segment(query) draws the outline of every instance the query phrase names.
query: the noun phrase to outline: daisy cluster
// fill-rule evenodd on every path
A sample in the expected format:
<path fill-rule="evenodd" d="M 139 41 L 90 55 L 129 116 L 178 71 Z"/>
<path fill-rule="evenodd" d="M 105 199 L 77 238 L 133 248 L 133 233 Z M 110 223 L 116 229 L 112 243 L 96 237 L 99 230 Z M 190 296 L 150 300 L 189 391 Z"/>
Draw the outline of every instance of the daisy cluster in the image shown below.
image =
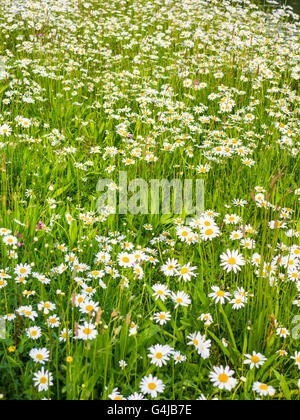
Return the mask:
<path fill-rule="evenodd" d="M 58 264 L 46 272 L 34 272 L 35 263 L 15 263 L 15 267 L 7 266 L 0 270 L 0 289 L 9 294 L 10 287 L 16 287 L 19 295 L 29 301 L 1 317 L 16 328 L 19 321 L 23 319 L 25 340 L 31 343 L 29 354 L 35 365 L 42 365 L 42 369 L 35 373 L 33 379 L 39 391 L 47 391 L 49 386 L 53 384 L 53 373 L 44 370 L 44 365 L 51 365 L 50 351 L 45 344 L 51 329 L 59 342 L 59 347 L 65 348 L 68 341 L 96 342 L 98 334 L 113 327 L 112 333 L 116 342 L 121 331 L 126 331 L 131 340 L 138 340 L 147 330 L 157 325 L 155 336 L 160 337 L 159 342 L 150 346 L 146 354 L 149 364 L 167 372 L 169 367 L 187 363 L 187 355 L 192 351 L 196 360 L 205 360 L 209 370 L 209 361 L 217 348 L 211 339 L 218 328 L 217 319 L 225 308 L 232 311 L 232 315 L 237 323 L 240 318 L 233 313 L 241 311 L 243 320 L 250 306 L 262 298 L 257 290 L 259 279 L 264 290 L 268 290 L 280 303 L 280 295 L 288 290 L 295 299 L 289 302 L 290 310 L 300 307 L 300 246 L 292 242 L 300 236 L 293 227 L 292 210 L 279 208 L 264 199 L 264 188 L 256 187 L 254 206 L 261 212 L 265 212 L 265 207 L 271 208 L 273 215 L 267 226 L 262 226 L 272 234 L 282 232 L 283 241 L 261 248 L 263 232 L 237 213 L 225 213 L 223 217 L 214 211 L 207 211 L 185 226 L 182 219 L 173 219 L 174 226 L 151 239 L 147 246 L 135 245 L 133 233 L 112 232 L 105 236 L 96 236 L 93 240 L 83 236 L 76 249 L 69 250 L 65 244 L 56 243 L 52 252 Z M 188 255 L 199 252 L 201 256 L 211 251 L 221 237 L 224 251 L 217 256 L 216 280 L 212 286 L 209 270 L 199 273 L 200 268 L 178 255 L 177 247 L 188 246 Z M 125 319 L 118 309 L 108 314 L 107 305 L 111 288 L 117 288 L 124 299 L 133 302 L 150 299 L 147 319 L 142 319 L 129 312 Z M 275 356 L 293 360 L 300 369 L 299 351 L 289 355 L 285 350 L 284 340 L 289 339 L 290 331 L 279 321 L 271 319 L 271 335 L 277 336 Z M 213 385 L 221 390 L 232 391 L 239 383 L 230 367 L 214 366 L 208 376 Z M 154 398 L 166 388 L 162 380 L 150 375 L 143 378 L 140 387 L 141 392 Z M 18 261 L 16 236 L 9 229 L 1 228 L 0 234 L 8 256 Z M 244 354 L 242 363 L 252 369 L 262 367 L 269 359 L 254 350 L 252 354 Z M 221 337 L 218 350 L 235 351 L 235 341 L 230 335 L 226 339 Z M 274 389 L 264 384 L 253 383 L 253 390 L 262 395 L 274 395 Z M 196 314 L 199 331 L 191 331 L 192 325 L 189 314 Z M 109 397 L 119 399 L 123 395 L 115 388 Z M 127 370 L 127 362 L 123 359 L 118 363 L 123 370 Z M 56 290 L 56 298 L 52 291 L 60 284 L 64 284 L 63 290 Z M 67 312 L 61 310 L 61 301 L 65 301 Z M 250 205 L 243 200 L 239 208 L 246 208 Z M 85 259 L 86 247 L 90 248 L 89 259 Z M 203 292 L 203 296 L 197 297 L 197 289 Z M 238 200 L 234 200 L 228 207 L 235 206 Z M 249 330 L 253 321 L 248 320 Z M 144 226 L 146 233 L 150 226 Z M 253 281 L 247 282 L 249 275 Z M 45 298 L 52 295 L 51 301 Z M 62 280 L 69 278 L 68 283 Z"/>

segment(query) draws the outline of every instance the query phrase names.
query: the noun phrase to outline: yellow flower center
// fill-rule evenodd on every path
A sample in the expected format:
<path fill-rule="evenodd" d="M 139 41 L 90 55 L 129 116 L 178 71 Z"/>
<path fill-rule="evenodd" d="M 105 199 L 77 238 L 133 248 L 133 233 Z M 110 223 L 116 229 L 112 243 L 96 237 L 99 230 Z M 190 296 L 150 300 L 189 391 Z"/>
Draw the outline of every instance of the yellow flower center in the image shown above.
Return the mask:
<path fill-rule="evenodd" d="M 219 377 L 219 381 L 222 383 L 227 383 L 229 379 L 228 375 L 224 374 L 221 374 Z"/>

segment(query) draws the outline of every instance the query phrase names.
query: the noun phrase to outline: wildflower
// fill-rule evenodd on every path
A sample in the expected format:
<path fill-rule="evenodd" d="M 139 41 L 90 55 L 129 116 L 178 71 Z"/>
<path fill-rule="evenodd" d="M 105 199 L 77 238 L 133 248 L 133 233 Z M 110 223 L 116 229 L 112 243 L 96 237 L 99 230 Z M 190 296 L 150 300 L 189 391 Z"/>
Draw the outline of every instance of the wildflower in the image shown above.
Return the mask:
<path fill-rule="evenodd" d="M 10 135 L 12 131 L 11 127 L 7 124 L 2 124 L 4 125 L 0 126 L 0 136 L 8 136 L 6 137 L 10 136 Z"/>
<path fill-rule="evenodd" d="M 129 336 L 135 336 L 137 334 L 139 326 L 134 323 L 131 323 L 130 325 L 129 332 Z"/>
<path fill-rule="evenodd" d="M 207 327 L 209 326 L 213 323 L 213 319 L 211 315 L 212 314 L 201 314 L 199 319 L 205 323 L 203 324 Z"/>
<path fill-rule="evenodd" d="M 173 358 L 175 362 L 175 365 L 178 364 L 185 362 L 187 359 L 187 357 L 186 356 L 181 354 L 180 351 L 174 351 L 173 354 Z"/>
<path fill-rule="evenodd" d="M 170 346 L 157 344 L 157 345 L 153 346 L 149 348 L 150 354 L 148 354 L 148 356 L 151 360 L 151 364 L 153 364 L 156 366 L 161 367 L 164 365 L 166 365 L 169 358 L 173 351 L 173 350 Z"/>
<path fill-rule="evenodd" d="M 186 227 L 178 227 L 176 232 L 177 234 L 177 235 L 182 242 L 187 242 L 192 235 L 192 230 L 190 228 Z"/>
<path fill-rule="evenodd" d="M 219 287 L 215 286 L 212 287 L 213 292 L 208 295 L 210 297 L 214 300 L 215 303 L 219 303 L 222 305 L 224 305 L 226 300 L 230 300 L 230 293 L 222 291 Z"/>
<path fill-rule="evenodd" d="M 59 327 L 60 323 L 59 318 L 57 315 L 54 315 L 49 317 L 47 323 L 50 328 L 54 328 Z"/>
<path fill-rule="evenodd" d="M 92 300 L 86 299 L 80 304 L 80 309 L 82 313 L 87 314 L 93 314 L 97 312 L 99 308 L 99 307 L 98 303 L 93 302 Z"/>
<path fill-rule="evenodd" d="M 17 238 L 11 235 L 6 235 L 8 236 L 4 236 L 3 241 L 5 245 L 9 246 L 13 246 L 17 244 L 18 242 Z"/>
<path fill-rule="evenodd" d="M 49 361 L 49 357 L 50 353 L 46 348 L 42 348 L 40 349 L 32 349 L 29 354 L 29 355 L 33 360 L 35 363 L 39 363 L 43 365 L 47 362 Z"/>
<path fill-rule="evenodd" d="M 210 227 L 206 227 L 201 229 L 200 235 L 201 239 L 205 241 L 214 239 L 215 238 L 219 236 L 220 236 L 220 229 L 216 226 L 212 226 Z"/>
<path fill-rule="evenodd" d="M 248 354 L 245 354 L 245 356 L 246 360 L 244 360 L 244 364 L 246 365 L 248 364 L 250 365 L 250 369 L 257 368 L 258 368 L 264 364 L 267 359 L 261 354 L 254 351 L 252 355 Z"/>
<path fill-rule="evenodd" d="M 89 340 L 93 340 L 97 337 L 98 333 L 94 324 L 86 322 L 85 321 L 84 325 L 79 326 L 78 333 L 78 338 L 84 340 L 84 341 Z"/>
<path fill-rule="evenodd" d="M 74 221 L 74 218 L 70 215 L 72 214 L 67 213 L 66 215 L 65 213 L 65 217 L 67 221 L 68 225 L 71 225 L 72 221 Z"/>
<path fill-rule="evenodd" d="M 155 284 L 152 288 L 154 291 L 153 297 L 154 296 L 156 300 L 160 299 L 164 302 L 169 295 L 170 295 L 170 291 L 167 286 L 160 284 Z"/>
<path fill-rule="evenodd" d="M 225 338 L 221 338 L 223 339 L 220 341 L 222 341 L 222 345 L 226 348 L 227 348 L 229 344 L 227 340 Z"/>
<path fill-rule="evenodd" d="M 241 222 L 241 218 L 237 215 L 235 214 L 231 214 L 233 215 L 226 215 L 225 217 L 225 221 L 224 219 L 225 224 L 237 224 Z"/>
<path fill-rule="evenodd" d="M 122 360 L 119 361 L 119 367 L 120 365 L 121 369 L 125 369 L 127 365 L 126 361 Z"/>
<path fill-rule="evenodd" d="M 232 251 L 228 249 L 227 251 L 220 256 L 221 260 L 221 265 L 228 273 L 232 271 L 233 269 L 234 273 L 237 273 L 237 271 L 240 271 L 242 266 L 245 265 L 245 261 L 242 255 L 236 250 Z"/>
<path fill-rule="evenodd" d="M 4 228 L 0 228 L 0 236 L 7 236 L 11 234 L 12 233 L 11 230 Z"/>
<path fill-rule="evenodd" d="M 283 349 L 278 350 L 277 352 L 281 357 L 286 356 L 289 354 Z"/>
<path fill-rule="evenodd" d="M 161 267 L 161 271 L 168 277 L 177 275 L 178 272 L 177 269 L 179 267 L 178 262 L 176 259 L 168 259 L 166 263 Z"/>
<path fill-rule="evenodd" d="M 128 268 L 132 267 L 134 263 L 134 259 L 133 256 L 127 253 L 120 253 L 118 257 L 118 262 L 120 266 L 124 268 Z"/>
<path fill-rule="evenodd" d="M 239 296 L 235 296 L 234 299 L 230 300 L 231 305 L 232 303 L 232 307 L 235 311 L 236 310 L 243 308 L 245 305 L 245 300 L 244 298 Z"/>
<path fill-rule="evenodd" d="M 253 391 L 257 393 L 261 396 L 274 396 L 276 391 L 275 390 L 274 388 L 266 384 L 258 382 L 255 382 L 252 389 L 253 389 Z"/>
<path fill-rule="evenodd" d="M 185 307 L 191 304 L 191 300 L 189 296 L 189 295 L 182 291 L 179 291 L 175 293 L 173 292 L 171 292 L 171 298 L 175 304 L 175 308 L 178 308 L 179 306 L 183 306 Z"/>
<path fill-rule="evenodd" d="M 296 365 L 298 368 L 299 370 L 300 368 L 300 352 L 295 352 L 294 356 L 291 357 L 291 359 L 295 360 Z"/>
<path fill-rule="evenodd" d="M 290 334 L 288 330 L 284 328 L 277 328 L 276 333 L 279 337 L 283 338 L 287 338 Z"/>
<path fill-rule="evenodd" d="M 43 311 L 44 314 L 49 314 L 49 312 L 54 310 L 56 309 L 56 305 L 50 302 L 40 302 L 38 305 L 38 309 L 39 311 Z"/>
<path fill-rule="evenodd" d="M 191 265 L 189 262 L 188 264 L 183 266 L 179 269 L 178 270 L 178 274 L 179 280 L 184 280 L 185 282 L 190 281 L 192 277 L 196 277 L 196 273 L 193 272 L 198 268 L 196 267 L 191 267 Z"/>
<path fill-rule="evenodd" d="M 156 322 L 161 325 L 165 325 L 171 318 L 171 313 L 169 312 L 158 312 L 160 313 L 155 313 L 154 318 L 155 322 Z"/>
<path fill-rule="evenodd" d="M 146 400 L 146 399 L 143 395 L 143 394 L 135 392 L 135 393 L 132 394 L 128 396 L 127 400 L 129 401 Z"/>
<path fill-rule="evenodd" d="M 72 331 L 71 330 L 63 329 L 60 334 L 59 341 L 60 342 L 66 342 L 68 337 L 71 337 L 72 333 Z"/>
<path fill-rule="evenodd" d="M 210 358 L 210 354 L 211 340 L 206 340 L 205 336 L 200 334 L 199 332 L 194 332 L 196 333 L 191 334 L 187 337 L 190 341 L 186 344 L 191 345 L 192 345 L 196 348 L 199 355 L 204 359 Z"/>
<path fill-rule="evenodd" d="M 38 386 L 38 392 L 48 391 L 49 386 L 52 386 L 53 384 L 53 377 L 51 373 L 47 370 L 43 370 L 45 369 L 43 367 L 40 371 L 34 374 L 34 379 L 33 377 L 34 384 L 37 388 Z"/>

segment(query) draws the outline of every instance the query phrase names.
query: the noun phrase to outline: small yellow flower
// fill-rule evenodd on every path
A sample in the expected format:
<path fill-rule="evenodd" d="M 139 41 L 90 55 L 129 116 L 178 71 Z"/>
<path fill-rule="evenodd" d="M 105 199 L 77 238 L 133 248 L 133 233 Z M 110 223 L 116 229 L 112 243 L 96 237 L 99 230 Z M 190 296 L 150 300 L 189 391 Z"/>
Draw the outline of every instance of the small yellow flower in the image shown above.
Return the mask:
<path fill-rule="evenodd" d="M 8 349 L 8 350 L 10 353 L 14 353 L 16 351 L 16 347 L 14 346 L 10 346 Z"/>

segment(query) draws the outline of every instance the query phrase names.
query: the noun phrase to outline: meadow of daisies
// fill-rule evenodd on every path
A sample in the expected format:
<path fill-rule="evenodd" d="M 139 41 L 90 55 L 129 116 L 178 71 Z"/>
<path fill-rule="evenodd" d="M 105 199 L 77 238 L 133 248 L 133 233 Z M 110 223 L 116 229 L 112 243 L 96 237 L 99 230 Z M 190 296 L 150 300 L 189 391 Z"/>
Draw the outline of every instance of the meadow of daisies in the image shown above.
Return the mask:
<path fill-rule="evenodd" d="M 300 70 L 299 17 L 288 7 L 265 9 L 247 0 L 31 0 L 0 0 L 1 77 L 0 89 L 0 399 L 117 400 L 205 400 L 300 399 L 300 265 L 299 220 Z M 184 214 L 118 214 L 109 205 L 99 210 L 97 187 L 98 179 L 111 178 L 110 190 L 118 190 L 119 171 L 126 171 L 129 179 L 203 179 L 205 187 L 205 212 L 188 218 Z"/>

